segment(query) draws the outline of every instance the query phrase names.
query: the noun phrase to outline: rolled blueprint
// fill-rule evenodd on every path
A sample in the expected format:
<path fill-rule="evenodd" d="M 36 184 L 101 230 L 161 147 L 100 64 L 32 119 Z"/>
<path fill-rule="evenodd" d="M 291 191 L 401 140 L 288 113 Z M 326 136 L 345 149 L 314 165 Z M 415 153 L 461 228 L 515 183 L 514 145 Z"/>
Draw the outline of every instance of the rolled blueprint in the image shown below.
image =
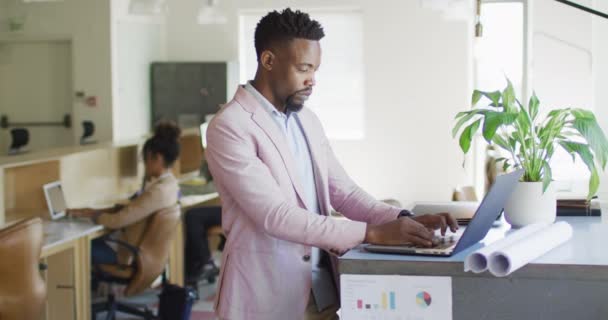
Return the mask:
<path fill-rule="evenodd" d="M 488 259 L 492 253 L 511 245 L 536 233 L 543 228 L 547 227 L 550 224 L 544 223 L 539 223 L 537 224 L 532 224 L 512 232 L 502 239 L 496 241 L 489 245 L 471 253 L 465 258 L 464 265 L 464 272 L 471 271 L 475 273 L 480 273 L 486 271 L 488 268 Z"/>
<path fill-rule="evenodd" d="M 572 227 L 564 221 L 560 221 L 544 228 L 536 233 L 526 238 L 512 244 L 497 251 L 490 255 L 489 260 L 489 271 L 494 275 L 498 277 L 504 277 L 517 270 L 526 264 L 543 255 L 551 250 L 568 241 L 572 236 Z"/>

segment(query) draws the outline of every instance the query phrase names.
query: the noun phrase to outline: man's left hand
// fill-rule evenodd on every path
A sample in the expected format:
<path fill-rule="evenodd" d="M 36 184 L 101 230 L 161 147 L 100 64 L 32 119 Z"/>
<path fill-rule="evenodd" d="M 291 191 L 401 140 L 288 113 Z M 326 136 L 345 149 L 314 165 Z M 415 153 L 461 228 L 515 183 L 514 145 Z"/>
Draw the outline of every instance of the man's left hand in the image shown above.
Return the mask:
<path fill-rule="evenodd" d="M 428 214 L 417 216 L 412 217 L 412 219 L 422 224 L 429 229 L 435 230 L 437 229 L 441 229 L 441 235 L 445 235 L 448 226 L 452 232 L 456 232 L 458 229 L 458 225 L 456 220 L 448 213 L 438 213 L 436 214 Z"/>

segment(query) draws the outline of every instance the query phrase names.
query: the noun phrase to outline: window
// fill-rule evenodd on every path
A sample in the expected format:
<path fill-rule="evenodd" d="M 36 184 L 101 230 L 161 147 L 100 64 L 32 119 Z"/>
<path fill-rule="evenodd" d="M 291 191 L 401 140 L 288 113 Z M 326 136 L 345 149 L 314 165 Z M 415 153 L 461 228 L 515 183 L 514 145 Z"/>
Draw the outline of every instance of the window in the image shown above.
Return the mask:
<path fill-rule="evenodd" d="M 517 96 L 526 103 L 531 92 L 525 90 L 534 90 L 540 101 L 540 117 L 544 116 L 553 109 L 571 107 L 593 109 L 592 100 L 593 92 L 591 42 L 591 18 L 587 13 L 575 11 L 556 2 L 530 2 L 533 14 L 529 19 L 525 19 L 524 1 L 499 1 L 482 4 L 481 17 L 484 29 L 483 37 L 476 40 L 475 51 L 475 87 L 484 90 L 503 89 L 506 85 L 505 76 L 512 80 Z M 583 162 L 577 156 L 576 163 L 572 162 L 571 156 L 558 147 L 551 161 L 554 185 L 559 193 L 586 194 L 589 174 Z M 475 161 L 475 180 L 478 192 L 483 184 L 483 161 Z M 485 142 L 476 144 L 475 159 L 485 159 Z M 526 69 L 524 58 L 525 49 L 530 53 L 530 68 Z M 528 48 L 524 45 L 526 32 L 531 36 L 532 47 Z M 530 83 L 529 88 L 524 88 L 526 82 Z M 529 30 L 523 29 L 527 25 Z"/>
<path fill-rule="evenodd" d="M 475 39 L 474 55 L 475 59 L 475 88 L 484 91 L 492 91 L 506 87 L 506 77 L 510 79 L 512 83 L 518 98 L 522 100 L 523 88 L 524 55 L 523 2 L 502 2 L 500 3 L 483 3 L 481 8 L 483 29 L 483 37 Z M 486 144 L 480 134 L 475 145 L 474 155 L 475 171 L 476 194 L 484 194 L 485 174 L 485 163 L 486 151 Z"/>
<path fill-rule="evenodd" d="M 540 111 L 546 113 L 553 109 L 572 107 L 593 110 L 593 102 L 592 45 L 591 14 L 551 1 L 547 2 L 542 1 L 534 4 L 532 27 L 531 33 L 533 46 L 532 59 L 532 72 L 531 85 L 541 101 Z M 574 164 L 570 155 L 559 147 L 552 158 L 551 165 L 557 191 L 561 193 L 571 193 L 575 195 L 587 194 L 589 173 L 583 161 L 577 156 Z"/>
<path fill-rule="evenodd" d="M 311 108 L 319 117 L 330 139 L 351 140 L 364 138 L 364 97 L 363 58 L 363 26 L 361 13 L 354 10 L 312 10 L 306 9 L 305 11 L 322 24 L 326 35 L 321 41 L 322 51 L 322 60 L 321 65 L 316 75 L 316 86 L 313 94 L 305 106 Z M 242 12 L 240 16 L 239 39 L 240 82 L 244 83 L 254 77 L 257 65 L 254 43 L 254 31 L 258 21 L 269 11 L 265 10 Z"/>

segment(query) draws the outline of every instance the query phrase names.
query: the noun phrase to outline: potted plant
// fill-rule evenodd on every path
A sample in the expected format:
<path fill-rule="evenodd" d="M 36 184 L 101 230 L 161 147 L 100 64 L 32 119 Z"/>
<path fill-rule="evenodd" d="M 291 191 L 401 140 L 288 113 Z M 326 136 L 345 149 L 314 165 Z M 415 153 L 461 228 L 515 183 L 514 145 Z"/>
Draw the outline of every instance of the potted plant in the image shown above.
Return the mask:
<path fill-rule="evenodd" d="M 512 194 L 505 207 L 505 218 L 512 226 L 519 227 L 538 222 L 554 222 L 556 215 L 556 198 L 554 189 L 550 185 L 552 178 L 552 172 L 549 164 L 556 148 L 562 148 L 572 156 L 573 160 L 577 156 L 584 162 L 590 173 L 588 200 L 597 192 L 599 185 L 598 167 L 605 168 L 608 157 L 608 142 L 592 111 L 575 108 L 568 108 L 552 110 L 545 117 L 539 114 L 539 101 L 534 93 L 525 107 L 516 97 L 511 82 L 507 79 L 507 87 L 502 91 L 486 92 L 475 90 L 472 96 L 472 110 L 461 112 L 456 115 L 457 122 L 452 131 L 454 138 L 460 131 L 459 142 L 462 151 L 466 154 L 477 131 L 481 130 L 484 139 L 489 143 L 504 149 L 510 156 L 495 159 L 497 163 L 501 163 L 505 172 L 510 168 L 522 168 L 525 172 L 521 181 Z M 490 103 L 481 107 L 477 105 L 483 97 Z"/>

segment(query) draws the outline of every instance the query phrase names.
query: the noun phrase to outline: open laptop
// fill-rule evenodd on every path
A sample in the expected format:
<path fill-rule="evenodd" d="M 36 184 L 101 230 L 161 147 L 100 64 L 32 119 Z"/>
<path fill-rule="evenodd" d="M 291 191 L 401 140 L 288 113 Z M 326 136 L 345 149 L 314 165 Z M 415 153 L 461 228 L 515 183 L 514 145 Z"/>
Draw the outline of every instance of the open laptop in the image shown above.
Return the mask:
<path fill-rule="evenodd" d="M 56 181 L 44 185 L 43 188 L 45 197 L 51 220 L 58 220 L 65 217 L 67 208 L 65 198 L 60 181 Z"/>
<path fill-rule="evenodd" d="M 459 252 L 477 243 L 485 237 L 497 217 L 503 209 L 505 204 L 523 173 L 523 170 L 519 170 L 505 175 L 498 176 L 494 184 L 477 209 L 469 224 L 463 231 L 459 230 L 456 234 L 447 234 L 443 237 L 436 237 L 433 241 L 433 246 L 429 248 L 425 247 L 418 247 L 412 244 L 396 245 L 366 245 L 364 249 L 371 252 L 413 255 L 444 256 L 450 256 Z"/>
<path fill-rule="evenodd" d="M 77 218 L 67 217 L 66 214 L 67 206 L 64 193 L 60 181 L 56 181 L 43 185 L 43 189 L 45 197 L 51 220 L 55 222 L 58 221 L 62 221 L 92 223 L 91 219 L 85 218 Z"/>

